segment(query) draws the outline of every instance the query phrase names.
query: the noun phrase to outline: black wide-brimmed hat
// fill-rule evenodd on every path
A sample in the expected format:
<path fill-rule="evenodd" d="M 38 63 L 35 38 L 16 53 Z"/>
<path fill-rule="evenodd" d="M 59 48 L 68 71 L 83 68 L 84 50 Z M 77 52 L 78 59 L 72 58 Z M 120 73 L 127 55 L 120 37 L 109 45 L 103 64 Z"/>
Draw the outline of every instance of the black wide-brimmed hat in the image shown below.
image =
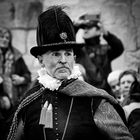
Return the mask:
<path fill-rule="evenodd" d="M 38 17 L 37 37 L 37 46 L 31 48 L 30 53 L 34 56 L 36 57 L 43 54 L 47 51 L 50 50 L 54 50 L 67 49 L 71 48 L 75 51 L 79 51 L 77 50 L 82 47 L 85 44 L 82 44 L 76 43 L 75 38 L 75 33 L 73 24 L 71 20 L 67 14 L 63 9 L 66 8 L 63 6 L 52 6 L 50 7 Z"/>

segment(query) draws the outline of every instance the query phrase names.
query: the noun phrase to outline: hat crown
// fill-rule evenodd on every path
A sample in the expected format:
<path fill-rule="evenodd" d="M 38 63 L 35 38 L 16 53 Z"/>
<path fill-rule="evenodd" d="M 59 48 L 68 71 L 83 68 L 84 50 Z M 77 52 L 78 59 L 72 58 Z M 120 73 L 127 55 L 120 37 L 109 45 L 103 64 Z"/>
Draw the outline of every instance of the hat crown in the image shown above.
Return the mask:
<path fill-rule="evenodd" d="M 62 6 L 52 6 L 50 7 L 38 17 L 37 36 L 37 46 L 33 47 L 30 49 L 30 53 L 37 58 L 38 56 L 43 54 L 50 50 L 53 51 L 53 50 L 68 49 L 73 49 L 74 53 L 76 53 L 77 52 L 79 48 L 83 47 L 83 44 L 79 43 L 76 43 L 75 38 L 75 32 L 74 28 L 73 23 L 70 18 L 63 9 L 66 7 Z"/>
<path fill-rule="evenodd" d="M 53 6 L 48 9 L 48 10 L 41 14 L 38 18 L 37 36 L 37 42 L 38 46 L 47 45 L 45 44 L 59 43 L 64 42 L 75 41 L 75 34 L 72 21 L 71 20 L 65 12 L 63 11 L 64 7 L 57 6 Z"/>
<path fill-rule="evenodd" d="M 100 14 L 86 14 L 82 15 L 78 18 L 81 20 L 83 20 L 83 22 L 81 26 L 81 28 L 89 28 L 93 27 L 100 28 L 99 26 L 100 20 Z"/>
<path fill-rule="evenodd" d="M 100 21 L 101 16 L 100 18 L 101 15 L 99 14 L 83 14 L 85 15 L 81 15 L 79 18 L 83 20 L 96 21 Z"/>

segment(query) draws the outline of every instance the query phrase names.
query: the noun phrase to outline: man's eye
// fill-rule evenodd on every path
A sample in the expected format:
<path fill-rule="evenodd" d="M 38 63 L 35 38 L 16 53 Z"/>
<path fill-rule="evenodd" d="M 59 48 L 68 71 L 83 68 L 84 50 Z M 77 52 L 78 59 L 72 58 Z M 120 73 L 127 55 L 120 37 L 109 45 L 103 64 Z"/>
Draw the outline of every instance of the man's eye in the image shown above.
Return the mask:
<path fill-rule="evenodd" d="M 69 56 L 71 55 L 71 53 L 67 53 L 64 55 Z"/>
<path fill-rule="evenodd" d="M 57 52 L 55 52 L 51 54 L 53 55 L 51 56 L 57 56 L 61 55 Z"/>
<path fill-rule="evenodd" d="M 72 54 L 72 52 L 66 52 L 65 55 L 67 56 L 71 56 Z"/>

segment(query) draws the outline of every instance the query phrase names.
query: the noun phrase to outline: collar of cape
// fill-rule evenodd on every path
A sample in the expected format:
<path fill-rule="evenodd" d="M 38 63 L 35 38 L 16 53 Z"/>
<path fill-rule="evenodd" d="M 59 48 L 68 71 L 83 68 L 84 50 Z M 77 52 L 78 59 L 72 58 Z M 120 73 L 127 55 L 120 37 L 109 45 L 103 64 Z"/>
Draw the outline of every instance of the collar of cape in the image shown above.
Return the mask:
<path fill-rule="evenodd" d="M 105 90 L 97 88 L 89 84 L 88 83 L 78 79 L 70 79 L 68 80 L 63 82 L 57 91 L 56 90 L 52 91 L 53 92 L 58 92 L 56 91 L 60 92 L 69 96 L 78 97 L 82 96 L 87 97 L 100 97 L 108 100 L 112 103 L 117 103 L 117 102 L 114 98 L 113 96 L 109 95 L 110 94 L 105 91 Z M 25 98 L 26 99 L 23 99 L 19 106 L 25 105 L 24 106 L 24 107 L 29 104 L 30 104 L 30 100 L 31 102 L 35 100 L 39 97 L 45 92 L 47 92 L 45 91 L 50 89 L 43 88 L 45 87 L 39 84 L 38 86 L 33 89 L 32 90 L 30 94 L 30 91 L 28 91 L 30 95 Z M 28 95 L 28 93 L 26 94 Z"/>

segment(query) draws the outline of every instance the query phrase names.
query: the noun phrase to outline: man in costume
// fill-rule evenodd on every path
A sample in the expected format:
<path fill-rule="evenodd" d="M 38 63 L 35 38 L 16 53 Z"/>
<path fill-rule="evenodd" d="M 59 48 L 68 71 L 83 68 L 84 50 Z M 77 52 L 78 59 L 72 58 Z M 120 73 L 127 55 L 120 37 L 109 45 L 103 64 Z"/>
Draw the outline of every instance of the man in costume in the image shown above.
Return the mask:
<path fill-rule="evenodd" d="M 8 137 L 8 140 L 18 139 L 22 131 L 23 136 L 25 140 L 76 140 L 103 139 L 107 140 L 110 139 L 133 140 L 132 136 L 129 132 L 125 124 L 119 114 L 124 113 L 123 111 L 115 99 L 102 89 L 98 89 L 81 80 L 77 79 L 80 75 L 79 67 L 75 64 L 75 55 L 79 48 L 83 46 L 83 44 L 77 44 L 75 41 L 75 36 L 73 24 L 71 20 L 64 10 L 62 6 L 51 6 L 44 12 L 40 15 L 38 19 L 37 38 L 37 46 L 33 47 L 30 51 L 32 55 L 38 59 L 42 67 L 38 72 L 39 75 L 37 84 L 31 89 L 27 93 L 27 95 L 19 105 L 15 113 L 10 130 Z M 98 105 L 98 100 L 100 102 Z M 116 110 L 118 107 L 118 111 Z"/>

